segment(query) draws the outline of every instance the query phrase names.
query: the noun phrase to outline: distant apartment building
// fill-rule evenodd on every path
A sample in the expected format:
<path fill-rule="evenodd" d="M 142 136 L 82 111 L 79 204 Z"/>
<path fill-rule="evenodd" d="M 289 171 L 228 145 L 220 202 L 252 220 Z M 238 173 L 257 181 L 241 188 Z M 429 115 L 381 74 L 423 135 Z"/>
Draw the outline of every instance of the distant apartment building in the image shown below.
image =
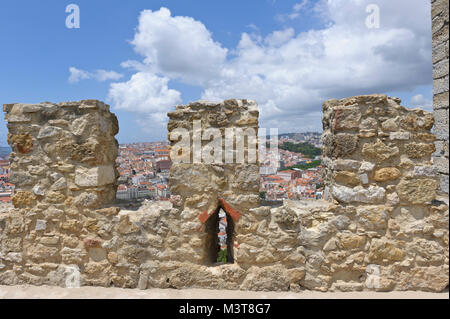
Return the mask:
<path fill-rule="evenodd" d="M 157 172 L 168 172 L 170 170 L 172 163 L 170 160 L 159 160 L 158 162 L 157 160 L 155 167 Z"/>
<path fill-rule="evenodd" d="M 299 170 L 284 170 L 286 171 L 281 171 L 276 174 L 278 176 L 287 181 L 290 181 L 297 178 L 301 178 L 302 176 L 302 172 Z"/>
<path fill-rule="evenodd" d="M 119 185 L 117 190 L 116 197 L 117 199 L 124 200 L 150 199 L 151 197 L 151 191 L 146 187 L 138 187 L 122 185 Z"/>

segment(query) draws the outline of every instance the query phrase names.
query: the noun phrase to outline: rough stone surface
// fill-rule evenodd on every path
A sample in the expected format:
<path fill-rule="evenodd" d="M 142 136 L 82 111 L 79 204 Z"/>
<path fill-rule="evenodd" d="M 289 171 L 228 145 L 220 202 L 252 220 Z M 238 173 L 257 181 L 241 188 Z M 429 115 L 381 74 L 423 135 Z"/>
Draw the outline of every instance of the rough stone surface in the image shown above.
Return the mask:
<path fill-rule="evenodd" d="M 436 156 L 432 162 L 430 156 L 448 155 L 448 145 L 442 142 L 434 144 L 436 138 L 430 131 L 435 121 L 431 114 L 419 109 L 410 110 L 400 105 L 400 100 L 381 95 L 351 97 L 341 100 L 329 100 L 324 103 L 323 139 L 325 198 L 337 204 L 332 216 L 346 212 L 348 219 L 347 225 L 332 235 L 324 222 L 316 222 L 315 232 L 305 232 L 301 238 L 314 239 L 314 247 L 319 247 L 329 264 L 319 263 L 324 271 L 316 272 L 315 276 L 308 272 L 308 255 L 304 287 L 313 287 L 327 286 L 329 290 L 368 290 L 367 282 L 362 284 L 356 280 L 357 274 L 368 276 L 370 268 L 375 267 L 380 274 L 375 290 L 379 291 L 411 289 L 441 291 L 448 283 L 448 197 L 439 197 L 436 191 L 439 181 L 438 171 L 448 172 L 448 164 Z M 341 152 L 335 157 L 333 141 L 337 135 L 357 135 L 359 147 L 351 152 Z M 347 109 L 351 107 L 356 114 L 355 106 L 359 108 L 360 122 L 356 130 L 356 117 L 346 125 L 332 125 L 342 114 L 341 108 Z M 325 284 L 327 274 L 331 277 L 331 284 Z M 359 173 L 360 183 L 355 179 L 355 172 Z M 340 280 L 338 276 L 343 276 L 346 280 Z M 423 283 L 429 281 L 429 286 Z"/>
<path fill-rule="evenodd" d="M 19 182 L 13 205 L 0 205 L 0 284 L 65 285 L 78 271 L 81 285 L 148 289 L 155 288 L 199 288 L 265 291 L 297 291 L 306 289 L 319 291 L 404 290 L 442 291 L 448 284 L 448 198 L 436 196 L 437 177 L 428 152 L 419 158 L 408 158 L 406 144 L 433 144 L 429 113 L 402 107 L 399 100 L 380 95 L 325 101 L 324 109 L 324 179 L 328 193 L 327 201 L 285 201 L 281 207 L 260 206 L 258 200 L 258 164 L 173 164 L 171 172 L 172 202 L 145 202 L 136 210 L 125 210 L 111 205 L 115 180 L 110 175 L 100 176 L 103 169 L 109 170 L 118 151 L 113 137 L 117 130 L 117 124 L 111 114 L 103 109 L 103 103 L 93 101 L 35 105 L 16 104 L 4 106 L 12 119 L 9 123 L 13 152 L 11 168 Z M 255 102 L 241 100 L 230 100 L 220 103 L 198 102 L 179 107 L 170 113 L 169 132 L 178 127 L 190 128 L 192 119 L 202 119 L 205 125 L 222 128 L 243 127 L 258 128 L 258 118 Z M 211 222 L 220 206 L 227 212 L 234 224 L 232 239 L 233 264 L 214 264 L 210 258 Z M 393 138 L 391 133 L 408 131 L 409 139 Z M 62 129 L 45 129 L 41 122 L 51 115 L 48 125 Z M 105 141 L 95 143 L 103 137 L 112 143 L 105 149 Z M 23 123 L 40 123 L 35 129 Z M 94 117 L 87 126 L 87 114 Z M 389 119 L 396 119 L 381 127 Z"/>
<path fill-rule="evenodd" d="M 441 176 L 439 186 L 440 190 L 447 194 L 449 193 L 449 174 L 448 167 L 449 157 L 448 153 L 449 133 L 449 55 L 448 51 L 449 39 L 449 6 L 448 1 L 442 0 L 432 0 L 432 14 L 433 48 L 432 52 L 433 60 L 433 67 L 434 93 L 433 102 L 435 125 L 434 130 L 437 138 L 436 145 L 437 152 L 434 155 L 434 162 Z M 443 148 L 447 148 L 447 152 L 443 151 Z"/>
<path fill-rule="evenodd" d="M 401 176 L 401 174 L 400 170 L 394 167 L 389 167 L 387 168 L 383 168 L 376 170 L 374 174 L 373 179 L 378 182 L 382 182 L 391 180 L 395 180 Z"/>
<path fill-rule="evenodd" d="M 197 225 L 200 221 L 201 233 L 194 233 L 188 228 L 182 229 L 181 237 L 188 232 L 192 241 L 199 241 L 203 246 L 208 245 L 207 241 L 211 237 L 205 233 L 206 224 L 210 217 L 216 213 L 219 207 L 223 208 L 236 223 L 235 231 L 237 232 L 241 226 L 241 216 L 247 214 L 250 209 L 258 206 L 259 178 L 259 167 L 257 162 L 249 162 L 247 157 L 243 163 L 236 163 L 236 159 L 231 163 L 226 163 L 222 157 L 222 163 L 206 163 L 204 157 L 200 163 L 181 163 L 174 162 L 170 171 L 170 178 L 169 183 L 172 194 L 181 198 L 180 209 L 186 215 L 183 223 Z M 227 100 L 221 103 L 201 101 L 182 106 L 177 106 L 175 111 L 169 113 L 168 133 L 172 152 L 177 148 L 178 138 L 172 140 L 171 135 L 178 127 L 186 128 L 193 137 L 195 120 L 200 121 L 202 130 L 209 128 L 217 128 L 225 136 L 225 129 L 232 130 L 237 135 L 237 129 L 252 130 L 257 135 L 258 129 L 258 112 L 256 102 L 248 100 Z M 189 259 L 208 263 L 207 259 L 211 258 L 206 250 L 194 249 Z M 236 236 L 233 240 L 235 246 L 245 247 L 248 242 L 246 237 Z M 239 262 L 240 254 L 234 254 L 235 261 L 243 265 L 245 261 Z M 190 146 L 192 161 L 195 152 L 193 142 Z M 273 259 L 268 251 L 265 257 L 259 259 Z M 249 147 L 248 141 L 244 145 L 247 154 Z M 225 141 L 222 146 L 222 154 L 225 154 Z M 208 143 L 204 141 L 202 147 Z"/>

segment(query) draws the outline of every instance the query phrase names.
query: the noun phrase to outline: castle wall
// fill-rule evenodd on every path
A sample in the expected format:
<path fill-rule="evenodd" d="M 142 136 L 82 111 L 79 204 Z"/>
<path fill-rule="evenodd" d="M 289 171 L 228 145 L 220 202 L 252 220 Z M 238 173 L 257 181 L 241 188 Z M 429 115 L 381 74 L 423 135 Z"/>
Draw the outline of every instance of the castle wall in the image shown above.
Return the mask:
<path fill-rule="evenodd" d="M 185 288 L 194 287 L 223 289 L 300 291 L 306 289 L 323 291 L 398 290 L 443 291 L 449 282 L 448 196 L 442 197 L 438 190 L 448 194 L 448 69 L 448 1 L 432 0 L 434 114 L 419 110 L 409 110 L 400 105 L 400 100 L 382 95 L 359 96 L 340 100 L 328 100 L 323 105 L 323 158 L 326 201 L 285 201 L 283 206 L 275 208 L 260 206 L 258 199 L 259 177 L 258 162 L 249 162 L 251 146 L 244 142 L 245 163 L 225 162 L 227 157 L 236 160 L 236 151 L 226 152 L 227 140 L 212 145 L 208 135 L 198 141 L 198 133 L 215 127 L 223 138 L 227 129 L 258 130 L 258 110 L 254 101 L 230 100 L 219 103 L 201 101 L 178 107 L 170 113 L 168 127 L 172 159 L 180 151 L 177 136 L 182 128 L 189 135 L 188 154 L 172 166 L 170 177 L 171 192 L 175 195 L 172 202 L 146 203 L 136 211 L 128 211 L 112 205 L 116 190 L 117 120 L 104 103 L 94 100 L 75 102 L 3 105 L 9 133 L 7 142 L 12 146 L 10 176 L 16 188 L 11 205 L 0 205 L 0 284 L 11 285 L 20 284 L 70 286 L 84 285 L 149 288 Z M 232 218 L 232 262 L 221 265 L 215 264 L 208 255 L 214 247 L 214 217 L 220 207 Z M 214 148 L 224 151 L 219 162 L 202 162 Z M 434 134 L 429 133 L 434 124 Z"/>
<path fill-rule="evenodd" d="M 185 236 L 190 240 L 197 238 L 201 244 L 196 253 L 191 258 L 196 256 L 199 263 L 208 264 L 211 242 L 211 238 L 204 229 L 209 218 L 221 207 L 231 216 L 238 227 L 234 231 L 239 232 L 240 224 L 238 220 L 252 208 L 259 206 L 259 166 L 257 162 L 258 148 L 257 142 L 258 126 L 258 110 L 255 101 L 239 100 L 227 100 L 221 103 L 205 102 L 200 101 L 177 107 L 175 111 L 169 113 L 168 133 L 171 144 L 171 157 L 175 163 L 171 166 L 169 183 L 172 194 L 177 195 L 180 199 L 179 207 L 183 212 L 185 223 L 190 223 L 203 230 L 196 234 L 190 233 Z M 180 138 L 176 133 L 183 127 L 191 140 L 187 148 L 188 152 L 180 157 L 180 161 L 176 161 Z M 208 147 L 211 143 L 210 129 L 216 129 L 217 149 L 218 158 L 212 160 L 207 157 L 210 153 Z M 240 136 L 238 131 L 252 133 L 249 138 L 244 136 L 242 145 L 238 141 Z M 236 236 L 235 241 L 236 246 L 245 242 L 241 236 Z M 241 149 L 243 156 L 240 161 L 238 153 Z M 240 255 L 236 255 L 236 261 L 240 260 Z"/>
<path fill-rule="evenodd" d="M 85 285 L 150 288 L 185 288 L 194 287 L 224 289 L 300 291 L 306 289 L 323 291 L 396 290 L 417 290 L 442 291 L 448 284 L 448 206 L 435 195 L 438 179 L 430 157 L 434 151 L 433 116 L 427 112 L 403 108 L 398 100 L 381 94 L 326 101 L 323 106 L 325 183 L 328 190 L 328 201 L 285 201 L 283 206 L 275 208 L 260 206 L 257 199 L 259 178 L 257 162 L 249 163 L 251 143 L 244 143 L 246 161 L 242 164 L 193 162 L 195 143 L 190 143 L 185 161 L 174 163 L 171 170 L 172 202 L 145 203 L 135 212 L 113 206 L 116 178 L 114 163 L 117 152 L 117 121 L 106 105 L 97 101 L 88 101 L 31 105 L 19 104 L 5 105 L 11 148 L 11 174 L 18 189 L 13 199 L 14 207 L 0 205 L 0 284 L 21 284 L 70 286 Z M 194 120 L 201 120 L 200 130 L 215 127 L 220 132 L 232 128 L 258 128 L 258 113 L 254 101 L 229 100 L 221 103 L 198 102 L 178 107 L 171 114 L 168 126 L 172 157 L 179 153 L 179 139 L 171 135 L 182 127 L 189 138 L 194 138 Z M 215 234 L 210 228 L 219 207 L 223 208 L 233 220 L 233 259 L 226 264 L 217 264 L 208 257 Z M 210 140 L 206 137 L 200 144 L 211 155 Z"/>
<path fill-rule="evenodd" d="M 115 162 L 118 152 L 118 143 L 114 137 L 118 130 L 117 116 L 109 112 L 109 106 L 97 100 L 85 100 L 77 102 L 64 102 L 56 104 L 46 102 L 39 104 L 4 104 L 5 117 L 9 131 L 8 142 L 12 149 L 10 156 L 10 181 L 16 185 L 12 200 L 13 208 L 6 208 L 6 212 L 0 214 L 0 282 L 8 284 L 22 283 L 64 285 L 68 273 L 75 271 L 89 272 L 89 260 L 106 261 L 106 250 L 100 246 L 100 242 L 111 237 L 112 216 L 119 212 L 114 209 L 101 210 L 102 206 L 115 200 L 117 173 Z M 92 281 L 88 280 L 84 282 L 97 285 L 100 281 L 91 276 Z"/>
<path fill-rule="evenodd" d="M 407 289 L 418 284 L 417 274 L 440 274 L 448 277 L 448 207 L 436 198 L 436 189 L 439 182 L 439 177 L 430 156 L 435 152 L 435 137 L 430 131 L 434 123 L 433 114 L 418 109 L 410 110 L 400 105 L 400 100 L 382 95 L 371 95 L 354 97 L 338 100 L 328 100 L 323 105 L 323 153 L 325 196 L 329 201 L 335 202 L 348 218 L 348 225 L 336 236 L 334 244 L 345 248 L 347 254 L 353 252 L 345 259 L 352 262 L 353 268 L 375 266 L 381 274 L 383 288 Z M 354 258 L 360 254 L 361 260 L 356 263 Z"/>
<path fill-rule="evenodd" d="M 440 174 L 440 189 L 447 194 L 449 193 L 449 5 L 447 0 L 432 0 L 432 40 L 433 72 L 433 103 L 435 122 L 435 126 L 434 131 L 437 137 L 436 144 L 436 151 L 433 157 L 434 163 Z"/>

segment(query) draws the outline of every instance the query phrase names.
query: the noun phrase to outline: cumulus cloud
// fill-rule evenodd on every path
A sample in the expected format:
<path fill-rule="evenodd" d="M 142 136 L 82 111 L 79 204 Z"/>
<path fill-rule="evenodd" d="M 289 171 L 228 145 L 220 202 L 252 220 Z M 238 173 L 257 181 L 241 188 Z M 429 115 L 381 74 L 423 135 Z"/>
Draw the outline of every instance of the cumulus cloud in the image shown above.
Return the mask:
<path fill-rule="evenodd" d="M 276 30 L 264 36 L 243 32 L 236 48 L 225 48 L 213 39 L 213 35 L 201 22 L 189 17 L 173 16 L 166 7 L 156 11 L 142 11 L 132 44 L 136 52 L 143 57 L 142 61 L 126 61 L 121 65 L 136 71 L 129 81 L 111 84 L 109 95 L 118 108 L 156 114 L 160 118 L 171 107 L 181 101 L 180 92 L 169 89 L 169 79 L 203 87 L 201 98 L 213 100 L 232 98 L 245 98 L 258 100 L 262 127 L 278 127 L 283 131 L 321 130 L 321 103 L 328 98 L 340 98 L 353 95 L 409 90 L 421 85 L 431 85 L 431 30 L 429 1 L 418 0 L 378 1 L 381 16 L 379 29 L 368 29 L 365 24 L 367 16 L 366 8 L 373 0 L 321 0 L 312 8 L 311 2 L 303 1 L 292 8 L 294 13 L 309 8 L 323 24 L 322 28 L 297 33 L 293 27 Z"/>
<path fill-rule="evenodd" d="M 114 103 L 115 108 L 130 111 L 152 115 L 153 119 L 160 121 L 162 113 L 165 117 L 168 110 L 181 102 L 181 93 L 168 87 L 169 78 L 165 77 L 160 77 L 154 74 L 147 72 L 139 72 L 131 76 L 130 80 L 126 82 L 112 83 L 110 87 L 108 98 Z"/>
<path fill-rule="evenodd" d="M 425 97 L 423 94 L 418 94 L 413 96 L 412 95 L 410 103 L 412 105 L 410 106 L 417 107 L 424 109 L 428 111 L 432 111 L 433 110 L 432 105 L 432 101 L 426 98 Z"/>
<path fill-rule="evenodd" d="M 208 79 L 220 76 L 220 72 L 226 59 L 228 50 L 212 39 L 212 35 L 202 23 L 191 18 L 182 16 L 172 17 L 170 11 L 164 7 L 157 11 L 145 10 L 141 12 L 137 31 L 132 41 L 135 51 L 144 57 L 144 63 L 150 67 L 156 72 L 159 72 L 173 78 L 179 79 L 185 82 L 199 84 L 205 84 Z"/>
<path fill-rule="evenodd" d="M 294 4 L 290 13 L 284 14 L 277 14 L 274 18 L 280 22 L 285 22 L 289 20 L 294 20 L 300 17 L 301 11 L 305 11 L 307 9 L 311 9 L 311 2 L 308 0 L 302 0 L 301 2 Z"/>
<path fill-rule="evenodd" d="M 123 75 L 114 71 L 109 71 L 101 69 L 90 72 L 84 70 L 78 69 L 74 67 L 70 67 L 69 69 L 70 75 L 68 80 L 70 83 L 74 83 L 87 79 L 93 79 L 102 82 L 110 80 L 118 80 L 123 77 Z"/>

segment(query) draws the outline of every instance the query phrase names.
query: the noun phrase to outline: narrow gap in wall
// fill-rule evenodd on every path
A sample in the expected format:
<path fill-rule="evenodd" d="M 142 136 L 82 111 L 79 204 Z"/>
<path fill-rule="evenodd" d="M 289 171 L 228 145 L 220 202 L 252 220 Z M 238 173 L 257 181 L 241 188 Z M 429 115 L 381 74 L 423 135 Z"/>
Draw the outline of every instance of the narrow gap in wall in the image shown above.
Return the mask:
<path fill-rule="evenodd" d="M 206 261 L 211 265 L 219 265 L 223 264 L 234 263 L 233 241 L 234 233 L 234 222 L 231 216 L 220 205 L 213 214 L 208 219 L 205 224 L 205 232 L 207 232 L 205 249 L 206 251 Z"/>
<path fill-rule="evenodd" d="M 218 221 L 219 219 L 217 210 L 213 215 L 208 218 L 205 224 L 206 239 L 205 243 L 205 247 L 206 261 L 208 264 L 212 264 L 216 263 L 218 254 L 218 235 L 217 237 L 218 229 Z"/>

